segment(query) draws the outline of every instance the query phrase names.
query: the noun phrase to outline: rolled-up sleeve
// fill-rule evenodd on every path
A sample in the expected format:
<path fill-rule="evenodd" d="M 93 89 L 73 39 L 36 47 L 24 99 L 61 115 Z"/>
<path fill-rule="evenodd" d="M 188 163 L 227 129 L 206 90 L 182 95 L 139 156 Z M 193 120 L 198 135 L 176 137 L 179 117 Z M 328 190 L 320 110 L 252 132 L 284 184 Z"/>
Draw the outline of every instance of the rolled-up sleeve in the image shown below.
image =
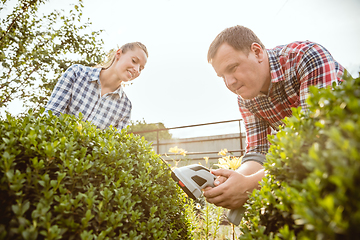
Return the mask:
<path fill-rule="evenodd" d="M 242 159 L 242 163 L 249 161 L 256 161 L 263 164 L 265 160 L 265 156 L 269 149 L 269 142 L 267 138 L 268 134 L 271 134 L 271 128 L 269 124 L 264 120 L 256 116 L 252 113 L 244 106 L 239 99 L 239 109 L 243 118 L 246 130 L 246 137 L 247 143 L 245 156 Z"/>

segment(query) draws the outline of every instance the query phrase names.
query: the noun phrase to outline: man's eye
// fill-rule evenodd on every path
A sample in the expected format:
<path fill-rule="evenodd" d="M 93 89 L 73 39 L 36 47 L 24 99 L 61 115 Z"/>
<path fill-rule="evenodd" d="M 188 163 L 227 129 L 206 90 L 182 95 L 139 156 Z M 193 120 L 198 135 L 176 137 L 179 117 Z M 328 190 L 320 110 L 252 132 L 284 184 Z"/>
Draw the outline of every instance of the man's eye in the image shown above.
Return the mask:
<path fill-rule="evenodd" d="M 236 70 L 237 66 L 232 66 L 229 70 L 230 72 L 234 72 Z"/>

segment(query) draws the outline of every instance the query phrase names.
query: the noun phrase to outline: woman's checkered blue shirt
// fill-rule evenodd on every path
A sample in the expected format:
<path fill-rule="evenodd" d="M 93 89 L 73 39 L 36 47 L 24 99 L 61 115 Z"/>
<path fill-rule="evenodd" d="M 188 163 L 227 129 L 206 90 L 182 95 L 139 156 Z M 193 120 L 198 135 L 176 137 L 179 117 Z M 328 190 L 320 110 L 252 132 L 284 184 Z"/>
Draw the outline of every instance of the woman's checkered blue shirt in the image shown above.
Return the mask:
<path fill-rule="evenodd" d="M 79 116 L 80 111 L 83 115 L 83 121 L 90 121 L 95 125 L 101 129 L 107 128 L 111 125 L 119 130 L 123 128 L 129 123 L 130 119 L 132 106 L 130 101 L 121 87 L 113 92 L 101 96 L 100 74 L 101 68 L 94 68 L 76 64 L 67 69 L 56 84 L 49 101 L 46 107 L 46 111 L 51 110 L 54 114 L 59 115 L 62 113 Z"/>

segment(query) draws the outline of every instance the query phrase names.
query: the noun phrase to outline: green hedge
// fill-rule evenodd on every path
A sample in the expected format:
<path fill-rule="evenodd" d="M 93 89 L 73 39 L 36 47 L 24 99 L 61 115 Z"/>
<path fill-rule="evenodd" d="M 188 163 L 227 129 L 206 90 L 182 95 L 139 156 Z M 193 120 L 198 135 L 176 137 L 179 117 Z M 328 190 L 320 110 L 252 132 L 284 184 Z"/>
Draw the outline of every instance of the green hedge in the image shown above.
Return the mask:
<path fill-rule="evenodd" d="M 68 115 L 54 116 L 37 116 L 30 112 L 26 117 L 19 119 L 10 116 L 0 121 L 0 235 L 0 239 L 146 239 L 191 239 L 191 226 L 184 213 L 184 196 L 171 178 L 170 173 L 159 157 L 152 150 L 150 145 L 142 138 L 129 134 L 124 130 L 119 133 L 114 129 L 100 130 L 89 123 Z"/>
<path fill-rule="evenodd" d="M 360 97 L 360 78 L 355 79 L 349 78 L 333 90 L 312 88 L 308 102 L 310 112 L 305 116 L 299 108 L 293 110 L 293 117 L 285 119 L 286 124 L 275 137 L 270 137 L 272 145 L 268 154 L 265 166 L 267 176 L 263 180 L 261 189 L 253 192 L 247 206 L 248 211 L 241 226 L 243 232 L 242 239 L 360 239 Z"/>

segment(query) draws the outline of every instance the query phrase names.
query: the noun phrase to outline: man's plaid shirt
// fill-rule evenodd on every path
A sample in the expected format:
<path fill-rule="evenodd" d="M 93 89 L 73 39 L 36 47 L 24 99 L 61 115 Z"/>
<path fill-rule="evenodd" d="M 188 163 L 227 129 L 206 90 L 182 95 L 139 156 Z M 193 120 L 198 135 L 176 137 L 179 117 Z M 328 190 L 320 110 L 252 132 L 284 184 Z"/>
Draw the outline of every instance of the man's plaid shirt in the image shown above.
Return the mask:
<path fill-rule="evenodd" d="M 272 49 L 267 50 L 270 65 L 271 79 L 268 95 L 260 95 L 250 100 L 246 100 L 238 96 L 238 103 L 246 128 L 246 137 L 247 141 L 246 154 L 243 158 L 243 162 L 253 160 L 262 163 L 265 161 L 265 155 L 269 149 L 269 143 L 266 136 L 272 132 L 271 128 L 276 131 L 279 129 L 279 125 L 283 125 L 282 119 L 286 117 L 292 116 L 292 107 L 297 107 L 301 106 L 304 111 L 308 109 L 305 101 L 309 92 L 309 86 L 313 85 L 322 88 L 329 86 L 334 82 L 338 85 L 343 79 L 344 68 L 338 63 L 333 58 L 325 48 L 318 44 L 306 41 L 307 42 L 296 42 L 286 45 L 279 46 Z"/>
<path fill-rule="evenodd" d="M 62 113 L 79 116 L 80 111 L 83 115 L 83 121 L 90 121 L 95 125 L 101 129 L 103 129 L 112 125 L 120 130 L 128 124 L 130 118 L 132 106 L 130 101 L 121 87 L 120 87 L 115 91 L 101 96 L 100 74 L 101 68 L 93 68 L 80 65 L 73 65 L 63 74 L 57 83 L 53 91 L 49 101 L 46 107 L 46 111 L 51 110 L 54 114 L 59 115 Z"/>

